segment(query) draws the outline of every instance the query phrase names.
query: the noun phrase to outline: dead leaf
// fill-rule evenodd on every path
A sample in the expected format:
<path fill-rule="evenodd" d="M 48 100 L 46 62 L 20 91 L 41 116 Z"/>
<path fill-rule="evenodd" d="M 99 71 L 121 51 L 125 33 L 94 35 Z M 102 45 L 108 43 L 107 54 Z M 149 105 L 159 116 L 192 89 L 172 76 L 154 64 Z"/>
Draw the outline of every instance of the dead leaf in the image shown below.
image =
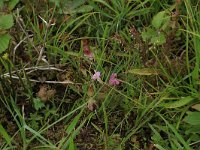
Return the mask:
<path fill-rule="evenodd" d="M 200 103 L 198 104 L 196 104 L 192 106 L 192 108 L 198 111 L 200 111 Z"/>
<path fill-rule="evenodd" d="M 90 98 L 91 97 L 94 95 L 94 90 L 92 85 L 90 85 L 88 89 L 87 94 Z"/>
<path fill-rule="evenodd" d="M 147 76 L 152 75 L 157 75 L 161 74 L 160 70 L 151 68 L 142 68 L 140 69 L 133 69 L 128 71 L 128 73 L 132 73 L 138 75 L 143 75 Z"/>
<path fill-rule="evenodd" d="M 54 96 L 56 92 L 56 90 L 54 89 L 47 89 L 49 88 L 45 85 L 41 85 L 40 88 L 40 89 L 37 94 L 38 97 L 44 102 L 48 101 L 50 98 L 54 97 Z"/>
<path fill-rule="evenodd" d="M 96 101 L 92 98 L 91 98 L 88 100 L 87 107 L 90 111 L 94 111 L 97 107 L 97 105 Z"/>

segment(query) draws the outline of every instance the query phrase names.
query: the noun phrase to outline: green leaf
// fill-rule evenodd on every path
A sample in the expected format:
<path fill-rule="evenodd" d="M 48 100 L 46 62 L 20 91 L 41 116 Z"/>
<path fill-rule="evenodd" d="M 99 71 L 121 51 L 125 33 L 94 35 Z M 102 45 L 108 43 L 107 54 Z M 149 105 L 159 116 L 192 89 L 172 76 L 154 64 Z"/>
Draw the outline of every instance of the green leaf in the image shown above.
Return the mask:
<path fill-rule="evenodd" d="M 94 2 L 98 2 L 106 6 L 111 10 L 116 13 L 118 12 L 112 7 L 104 0 L 94 0 Z"/>
<path fill-rule="evenodd" d="M 5 140 L 6 140 L 7 144 L 9 144 L 11 147 L 12 143 L 11 145 L 12 139 L 10 136 L 1 124 L 0 125 L 0 133 Z"/>
<path fill-rule="evenodd" d="M 147 28 L 145 32 L 144 30 L 141 35 L 144 41 L 150 40 L 151 38 L 157 36 L 157 35 L 156 31 L 151 28 Z"/>
<path fill-rule="evenodd" d="M 192 112 L 188 114 L 184 119 L 184 121 L 192 125 L 200 125 L 200 112 Z"/>
<path fill-rule="evenodd" d="M 186 96 L 188 97 L 185 97 L 175 101 L 162 104 L 160 105 L 166 108 L 176 108 L 181 107 L 186 105 L 192 101 L 194 100 L 194 98 L 190 96 Z"/>
<path fill-rule="evenodd" d="M 11 28 L 14 24 L 13 17 L 11 14 L 6 14 L 8 15 L 1 15 L 0 18 L 0 29 L 7 29 Z"/>
<path fill-rule="evenodd" d="M 75 147 L 74 142 L 72 137 L 70 137 L 69 142 L 69 150 L 75 150 Z"/>
<path fill-rule="evenodd" d="M 38 110 L 42 108 L 43 107 L 45 107 L 44 103 L 38 98 L 35 98 L 33 99 L 34 107 L 37 111 Z"/>
<path fill-rule="evenodd" d="M 150 138 L 156 143 L 154 144 L 158 143 L 163 140 L 163 139 L 159 132 L 150 124 L 149 125 L 150 127 L 153 133 L 154 133 L 152 137 Z"/>
<path fill-rule="evenodd" d="M 161 30 L 165 30 L 164 31 L 169 27 L 171 22 L 170 23 L 171 19 L 171 16 L 167 15 L 163 18 L 163 26 L 162 24 Z M 171 24 L 171 26 L 172 26 L 172 25 Z"/>
<path fill-rule="evenodd" d="M 13 10 L 15 7 L 19 2 L 19 0 L 10 0 L 8 5 L 8 9 L 11 10 Z"/>
<path fill-rule="evenodd" d="M 12 37 L 8 34 L 2 34 L 4 35 L 0 35 L 0 54 L 6 50 L 8 48 L 9 42 L 11 38 Z"/>
<path fill-rule="evenodd" d="M 161 26 L 163 22 L 163 20 L 165 16 L 166 12 L 164 11 L 162 11 L 158 13 L 153 17 L 152 23 L 153 27 L 156 27 L 154 28 L 159 29 Z"/>
<path fill-rule="evenodd" d="M 0 1 L 0 12 L 1 10 L 2 9 L 4 5 L 3 1 Z"/>
<path fill-rule="evenodd" d="M 82 6 L 86 1 L 87 0 L 72 0 L 74 1 L 70 0 L 72 1 L 66 0 L 65 3 L 62 4 L 64 5 L 63 10 L 64 14 L 72 14 L 77 13 L 78 8 Z"/>
<path fill-rule="evenodd" d="M 74 10 L 74 13 L 84 13 L 89 12 L 93 10 L 93 7 L 89 5 L 84 5 Z"/>
<path fill-rule="evenodd" d="M 189 129 L 185 131 L 185 134 L 189 134 L 194 133 L 192 134 L 199 133 L 200 133 L 200 126 L 198 125 L 192 125 Z"/>
<path fill-rule="evenodd" d="M 151 43 L 158 45 L 162 45 L 162 44 L 166 43 L 166 39 L 164 33 L 161 33 L 157 36 L 155 36 L 151 38 Z"/>
<path fill-rule="evenodd" d="M 173 125 L 170 124 L 161 114 L 157 113 L 164 121 L 169 128 L 174 134 L 177 140 L 181 142 L 184 147 L 184 149 L 188 150 L 192 150 L 191 149 L 189 145 L 184 139 L 182 136 Z"/>
<path fill-rule="evenodd" d="M 55 6 L 60 7 L 60 1 L 62 0 L 50 0 L 50 2 L 55 3 Z"/>
<path fill-rule="evenodd" d="M 71 133 L 75 128 L 75 127 L 77 124 L 82 114 L 82 110 L 74 119 L 70 124 L 66 130 L 67 133 L 70 134 L 71 134 Z"/>
<path fill-rule="evenodd" d="M 151 68 L 144 68 L 140 69 L 133 69 L 128 71 L 128 73 L 132 73 L 138 75 L 157 75 L 161 72 L 159 70 Z"/>
<path fill-rule="evenodd" d="M 74 9 L 81 6 L 82 5 L 87 1 L 85 0 L 73 0 L 71 4 L 73 5 L 69 6 L 73 9 Z M 67 1 L 68 1 L 69 0 L 67 0 Z"/>

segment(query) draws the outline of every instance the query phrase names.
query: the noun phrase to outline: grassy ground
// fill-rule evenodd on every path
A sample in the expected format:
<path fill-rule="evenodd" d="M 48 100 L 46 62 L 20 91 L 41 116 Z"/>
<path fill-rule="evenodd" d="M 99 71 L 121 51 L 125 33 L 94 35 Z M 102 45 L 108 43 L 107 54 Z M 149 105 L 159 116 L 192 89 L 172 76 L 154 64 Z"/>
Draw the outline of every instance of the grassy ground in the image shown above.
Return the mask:
<path fill-rule="evenodd" d="M 0 3 L 1 9 L 0 17 L 11 13 L 15 23 L 7 28 L 0 23 L 0 39 L 6 34 L 10 36 L 9 46 L 2 48 L 8 42 L 1 40 L 0 73 L 0 149 L 39 150 L 51 149 L 60 150 L 70 149 L 91 150 L 103 149 L 107 150 L 138 149 L 151 150 L 155 149 L 162 150 L 185 150 L 200 149 L 200 80 L 199 75 L 200 67 L 200 1 L 180 0 L 91 0 L 33 0 L 9 0 Z"/>

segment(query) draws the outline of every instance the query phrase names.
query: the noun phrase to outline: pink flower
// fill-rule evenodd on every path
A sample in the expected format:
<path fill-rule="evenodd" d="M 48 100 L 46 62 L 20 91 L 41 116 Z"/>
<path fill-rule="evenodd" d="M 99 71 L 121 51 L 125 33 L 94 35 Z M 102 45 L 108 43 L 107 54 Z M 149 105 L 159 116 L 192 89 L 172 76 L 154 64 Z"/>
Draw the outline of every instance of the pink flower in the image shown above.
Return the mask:
<path fill-rule="evenodd" d="M 94 57 L 93 53 L 90 51 L 88 46 L 84 46 L 84 56 L 88 57 L 91 61 Z"/>
<path fill-rule="evenodd" d="M 101 82 L 101 77 L 100 79 L 101 73 L 99 71 L 95 71 L 95 72 L 92 77 L 93 80 L 97 80 L 97 81 Z"/>
<path fill-rule="evenodd" d="M 94 56 L 89 47 L 89 41 L 86 39 L 81 40 L 83 41 L 83 50 L 84 56 L 88 57 L 91 61 L 94 57 Z"/>
<path fill-rule="evenodd" d="M 117 75 L 116 73 L 112 73 L 109 80 L 109 84 L 112 85 L 119 85 L 120 83 L 120 82 L 117 78 L 116 79 Z"/>

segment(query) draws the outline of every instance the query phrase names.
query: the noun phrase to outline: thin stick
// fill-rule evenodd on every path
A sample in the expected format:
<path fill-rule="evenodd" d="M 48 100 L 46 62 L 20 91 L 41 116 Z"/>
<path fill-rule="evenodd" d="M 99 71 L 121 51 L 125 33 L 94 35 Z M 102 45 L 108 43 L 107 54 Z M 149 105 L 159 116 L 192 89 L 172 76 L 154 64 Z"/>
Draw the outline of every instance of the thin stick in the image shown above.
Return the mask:
<path fill-rule="evenodd" d="M 28 33 L 26 32 L 24 28 L 25 28 L 25 26 L 23 20 L 19 15 L 19 10 L 17 9 L 18 12 L 16 17 L 16 21 L 23 32 L 26 36 L 33 48 L 38 52 L 37 48 L 35 46 L 32 42 L 30 38 L 29 37 Z"/>
<path fill-rule="evenodd" d="M 69 80 L 61 81 L 41 81 L 33 79 L 28 79 L 30 81 L 31 82 L 42 83 L 57 84 L 82 84 L 80 83 L 75 83 Z M 4 74 L 4 77 L 11 77 L 11 78 L 16 79 L 21 79 L 17 76 L 11 75 L 11 76 L 8 74 L 9 75 L 5 74 L 7 75 Z M 23 80 L 28 80 L 26 79 L 28 78 L 20 78 Z"/>
<path fill-rule="evenodd" d="M 46 42 L 47 38 L 48 29 L 50 26 L 48 22 L 47 24 L 47 20 L 46 22 L 40 15 L 39 18 L 45 23 L 46 27 L 46 29 L 44 37 L 44 42 L 42 48 L 40 50 L 39 56 L 37 60 L 36 67 L 42 59 L 42 58 L 44 51 L 44 50 L 46 46 Z"/>
<path fill-rule="evenodd" d="M 55 67 L 54 68 L 52 64 L 51 66 L 46 66 L 48 67 L 43 66 L 39 66 L 26 68 L 20 69 L 16 71 L 12 71 L 11 74 L 13 74 L 17 72 L 24 71 L 25 71 L 32 70 L 26 74 L 30 74 L 32 72 L 39 70 L 45 70 L 43 71 L 48 70 L 54 70 L 62 72 L 66 71 Z M 1 75 L 1 77 L 9 75 L 9 73 L 4 73 L 6 74 Z"/>
<path fill-rule="evenodd" d="M 23 42 L 28 38 L 33 37 L 33 35 L 28 35 L 28 37 L 26 37 L 19 42 L 14 48 L 13 53 L 13 62 L 15 62 L 15 54 L 17 49 L 21 44 Z"/>

